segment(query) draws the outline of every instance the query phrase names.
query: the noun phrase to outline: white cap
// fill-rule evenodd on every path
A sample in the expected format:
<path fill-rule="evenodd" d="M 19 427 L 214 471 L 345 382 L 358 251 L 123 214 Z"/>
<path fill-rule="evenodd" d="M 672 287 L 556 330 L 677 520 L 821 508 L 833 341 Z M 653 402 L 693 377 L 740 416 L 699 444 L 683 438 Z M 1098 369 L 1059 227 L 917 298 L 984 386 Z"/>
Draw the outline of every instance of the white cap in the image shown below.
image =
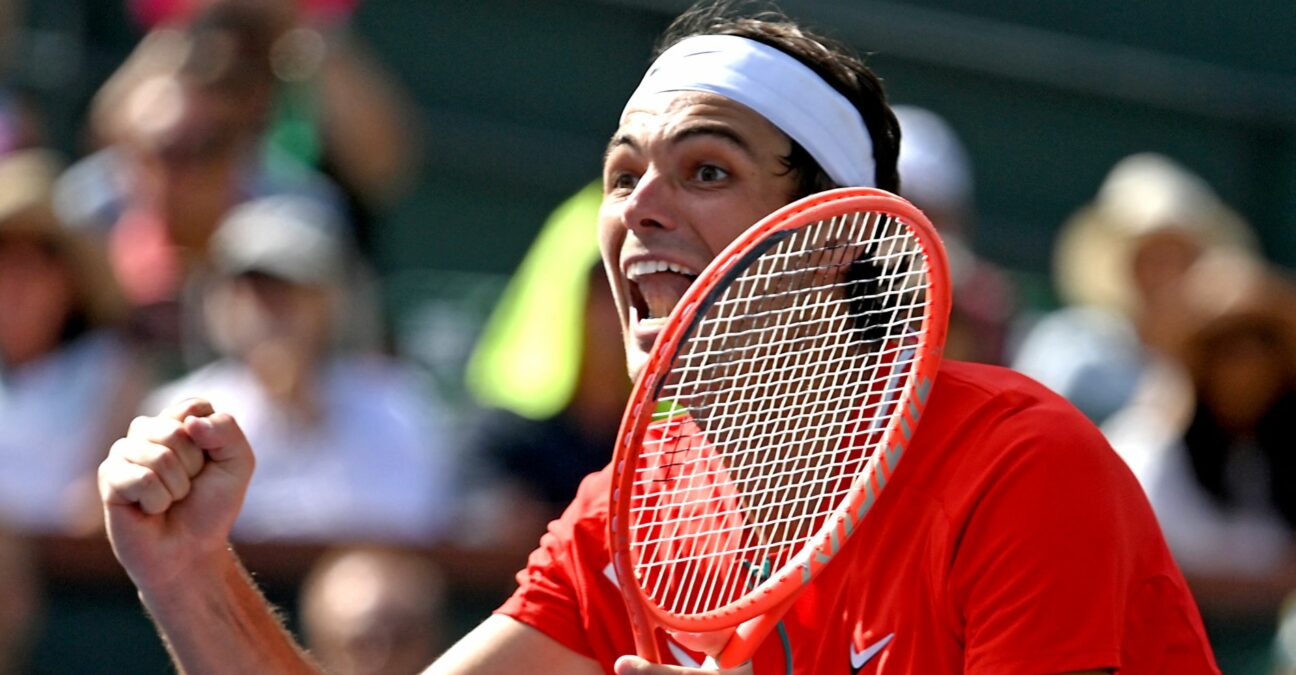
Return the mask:
<path fill-rule="evenodd" d="M 320 287 L 346 284 L 351 254 L 348 238 L 340 214 L 315 200 L 295 195 L 278 195 L 247 202 L 233 209 L 213 237 L 211 250 L 214 264 L 220 272 L 231 275 L 258 272 L 297 284 Z"/>
<path fill-rule="evenodd" d="M 894 105 L 892 108 L 900 125 L 901 140 L 898 164 L 902 195 L 921 208 L 948 214 L 961 213 L 971 207 L 973 188 L 973 174 L 968 153 L 954 130 L 941 116 L 929 110 L 911 105 Z"/>

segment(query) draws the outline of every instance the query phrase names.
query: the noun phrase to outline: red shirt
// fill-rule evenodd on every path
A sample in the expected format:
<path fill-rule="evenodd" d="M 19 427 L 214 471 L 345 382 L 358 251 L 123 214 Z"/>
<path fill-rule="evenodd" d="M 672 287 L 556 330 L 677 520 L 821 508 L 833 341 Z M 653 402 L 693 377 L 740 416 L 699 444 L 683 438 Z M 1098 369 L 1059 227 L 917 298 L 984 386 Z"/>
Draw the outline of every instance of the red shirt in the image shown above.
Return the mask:
<path fill-rule="evenodd" d="M 1055 673 L 1108 668 L 1125 675 L 1218 673 L 1194 602 L 1168 550 L 1138 482 L 1092 424 L 1065 401 L 1024 376 L 996 367 L 947 362 L 942 368 L 925 413 L 903 462 L 854 536 L 797 601 L 753 659 L 756 675 L 993 673 L 999 675 Z M 586 478 L 570 508 L 551 527 L 519 576 L 519 590 L 497 611 L 534 627 L 574 651 L 594 659 L 609 673 L 616 658 L 635 651 L 626 612 L 614 581 L 605 544 L 609 469 Z M 697 658 L 664 641 L 664 652 L 685 666 Z"/>

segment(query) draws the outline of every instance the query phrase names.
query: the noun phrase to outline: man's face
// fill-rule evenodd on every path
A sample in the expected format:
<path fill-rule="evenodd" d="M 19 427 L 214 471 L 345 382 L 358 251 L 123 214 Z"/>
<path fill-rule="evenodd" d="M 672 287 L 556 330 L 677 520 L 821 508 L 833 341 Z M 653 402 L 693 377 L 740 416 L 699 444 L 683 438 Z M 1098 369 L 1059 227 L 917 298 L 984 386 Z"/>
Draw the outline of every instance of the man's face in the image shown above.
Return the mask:
<path fill-rule="evenodd" d="M 12 365 L 26 363 L 56 348 L 76 301 L 76 290 L 69 264 L 45 242 L 38 237 L 19 234 L 1 234 L 0 239 L 0 309 L 0 361 Z"/>
<path fill-rule="evenodd" d="M 600 214 L 600 246 L 621 321 L 630 375 L 637 377 L 667 316 L 695 278 L 715 256 L 748 227 L 792 199 L 796 178 L 782 162 L 791 150 L 791 140 L 766 119 L 747 108 L 718 95 L 702 92 L 670 92 L 638 98 L 625 114 L 610 144 L 604 167 L 604 197 Z"/>
<path fill-rule="evenodd" d="M 260 349 L 263 353 L 286 354 L 311 362 L 325 351 L 330 341 L 332 328 L 332 299 L 327 289 L 290 282 L 260 273 L 251 273 L 224 279 L 210 290 L 206 308 L 208 324 L 218 350 L 227 355 L 251 360 Z"/>

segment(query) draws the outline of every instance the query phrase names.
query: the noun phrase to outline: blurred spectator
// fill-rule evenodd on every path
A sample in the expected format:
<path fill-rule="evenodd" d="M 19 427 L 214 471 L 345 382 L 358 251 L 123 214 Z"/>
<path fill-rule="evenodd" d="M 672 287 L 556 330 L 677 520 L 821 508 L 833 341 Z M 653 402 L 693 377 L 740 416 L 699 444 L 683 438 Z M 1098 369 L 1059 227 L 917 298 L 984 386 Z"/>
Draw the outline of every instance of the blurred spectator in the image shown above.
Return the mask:
<path fill-rule="evenodd" d="M 25 150 L 0 158 L 0 517 L 22 531 L 44 533 L 82 531 L 98 522 L 93 475 L 111 440 L 123 432 L 147 385 L 117 330 L 121 306 L 101 251 L 90 238 L 61 227 L 49 204 L 49 191 L 59 164 L 45 151 Z"/>
<path fill-rule="evenodd" d="M 134 309 L 134 333 L 152 345 L 178 348 L 183 343 L 187 326 L 180 310 L 188 281 L 205 265 L 209 239 L 229 209 L 248 198 L 275 193 L 302 193 L 328 201 L 335 192 L 327 180 L 304 169 L 270 172 L 257 152 L 276 86 L 267 57 L 281 19 L 247 5 L 230 6 L 202 14 L 186 31 L 168 30 L 151 33 L 101 90 L 92 109 L 95 128 L 108 147 L 73 166 L 60 181 L 56 199 L 60 215 L 73 225 L 102 234 L 107 240 L 114 273 Z"/>
<path fill-rule="evenodd" d="M 349 18 L 358 0 L 134 0 L 127 3 L 141 24 L 150 27 L 182 26 L 195 19 L 228 8 L 251 7 L 273 19 L 276 30 L 265 59 L 278 83 L 265 137 L 268 163 L 273 167 L 296 161 L 320 169 L 341 185 L 348 198 L 362 250 L 369 251 L 372 220 L 411 186 L 419 145 L 413 107 L 402 87 L 368 52 L 359 37 L 349 29 Z"/>
<path fill-rule="evenodd" d="M 37 572 L 34 556 L 25 541 L 0 525 L 0 597 L 5 598 L 0 604 L 0 675 L 13 675 L 30 672 L 29 655 L 43 617 L 43 602 L 41 592 L 41 581 Z"/>
<path fill-rule="evenodd" d="M 1205 182 L 1164 156 L 1147 153 L 1130 156 L 1113 167 L 1093 203 L 1079 210 L 1062 228 L 1054 255 L 1055 281 L 1066 307 L 1043 317 L 1024 337 L 1011 365 L 1067 397 L 1094 421 L 1100 423 L 1129 401 L 1150 358 L 1176 358 L 1190 316 L 1182 305 L 1180 289 L 1185 273 L 1204 252 L 1212 250 L 1254 251 L 1257 247 L 1248 225 L 1221 201 Z"/>
<path fill-rule="evenodd" d="M 300 613 L 307 647 L 327 672 L 336 675 L 410 675 L 421 672 L 444 648 L 447 640 L 445 584 L 437 565 L 425 554 L 397 549 L 355 548 L 330 552 L 315 565 L 302 586 Z"/>
<path fill-rule="evenodd" d="M 1117 451 L 1127 460 L 1147 492 L 1169 544 L 1196 597 L 1223 671 L 1238 674 L 1268 672 L 1271 638 L 1281 599 L 1296 589 L 1296 500 L 1290 488 L 1296 477 L 1296 311 L 1296 288 L 1253 258 L 1235 253 L 1217 252 L 1202 255 L 1188 270 L 1180 286 L 1187 327 L 1175 351 L 1178 359 L 1158 358 L 1145 362 L 1131 400 L 1102 426 Z"/>
<path fill-rule="evenodd" d="M 236 414 L 257 454 L 258 466 L 233 535 L 239 540 L 289 539 L 322 542 L 345 540 L 426 544 L 442 533 L 453 517 L 451 454 L 455 446 L 411 369 L 378 355 L 356 353 L 339 344 L 349 323 L 367 320 L 346 311 L 358 263 L 339 216 L 319 203 L 286 195 L 252 201 L 235 209 L 212 239 L 212 259 L 216 275 L 203 294 L 204 317 L 210 340 L 223 358 L 154 393 L 144 408 L 152 413 L 184 397 L 197 396 L 211 400 L 216 409 Z"/>
<path fill-rule="evenodd" d="M 609 463 L 630 386 L 625 370 L 619 319 L 599 259 L 596 229 L 602 186 L 594 183 L 572 197 L 551 214 L 503 295 L 470 362 L 469 384 L 478 400 L 489 408 L 473 446 L 494 469 L 487 482 L 492 487 L 474 500 L 492 525 L 474 528 L 478 535 L 530 547 L 543 530 L 543 524 L 558 515 L 574 495 L 581 479 Z"/>
<path fill-rule="evenodd" d="M 1014 365 L 1063 394 L 1097 422 L 1143 484 L 1168 541 L 1201 609 L 1224 672 L 1261 673 L 1280 599 L 1296 585 L 1296 565 L 1292 537 L 1296 511 L 1287 488 L 1296 478 L 1290 451 L 1296 440 L 1296 292 L 1260 261 L 1251 229 L 1199 178 L 1161 155 L 1141 154 L 1125 158 L 1113 168 L 1093 203 L 1078 211 L 1063 228 L 1055 256 L 1056 282 L 1069 306 L 1044 317 L 1025 338 Z"/>
<path fill-rule="evenodd" d="M 1157 361 L 1146 367 L 1133 400 L 1103 425 L 1104 432 L 1138 475 L 1156 510 L 1169 544 L 1189 579 L 1213 576 L 1272 580 L 1280 596 L 1265 592 L 1266 614 L 1296 579 L 1293 535 L 1296 531 L 1296 493 L 1287 488 L 1296 482 L 1296 338 L 1296 287 L 1265 267 L 1256 259 L 1235 254 L 1213 253 L 1202 257 L 1186 271 L 1179 289 L 1190 318 L 1175 361 Z M 1232 599 L 1198 594 L 1204 610 L 1234 609 Z"/>
<path fill-rule="evenodd" d="M 954 291 L 954 300 L 945 350 L 948 358 L 995 364 L 1004 364 L 1008 328 L 1016 309 L 1015 291 L 1005 273 L 973 251 L 975 218 L 974 183 L 971 162 L 964 145 L 946 121 L 934 112 L 917 106 L 897 105 L 893 107 L 901 128 L 901 144 L 898 169 L 901 180 L 901 195 L 919 207 L 939 230 L 947 252 Z"/>

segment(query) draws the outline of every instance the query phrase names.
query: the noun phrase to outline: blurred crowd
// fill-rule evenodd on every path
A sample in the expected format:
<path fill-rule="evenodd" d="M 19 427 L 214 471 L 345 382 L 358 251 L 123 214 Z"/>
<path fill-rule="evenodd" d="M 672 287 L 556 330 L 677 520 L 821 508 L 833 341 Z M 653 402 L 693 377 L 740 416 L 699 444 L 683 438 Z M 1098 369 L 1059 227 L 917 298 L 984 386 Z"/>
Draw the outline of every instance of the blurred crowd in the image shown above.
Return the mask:
<path fill-rule="evenodd" d="M 601 188 L 589 185 L 555 210 L 495 307 L 466 369 L 473 409 L 445 404 L 415 362 L 393 349 L 372 242 L 388 208 L 412 184 L 419 122 L 408 98 L 346 25 L 355 0 L 133 0 L 126 3 L 144 37 L 95 97 L 86 116 L 83 153 L 65 158 L 48 149 L 39 108 L 0 84 L 0 596 L 0 673 L 46 670 L 40 646 L 72 588 L 127 585 L 103 542 L 94 469 L 133 418 L 196 395 L 237 416 L 258 454 L 258 468 L 233 536 L 255 574 L 285 590 L 294 624 L 321 661 L 335 673 L 414 673 L 456 635 L 455 612 L 488 610 L 509 588 L 512 573 L 585 475 L 607 463 L 628 389 L 618 325 L 593 236 Z M 949 252 L 956 299 L 946 357 L 1014 366 L 1063 394 L 1099 425 L 1142 483 L 1203 611 L 1226 673 L 1296 672 L 1296 603 L 1282 603 L 1296 583 L 1296 482 L 1296 283 L 1266 260 L 1252 229 L 1206 182 L 1170 157 L 1147 153 L 1123 158 L 1060 230 L 1053 256 L 1057 306 L 1026 306 L 1013 278 L 977 246 L 974 161 L 951 125 L 932 110 L 898 105 L 903 137 L 900 171 L 905 192 L 938 225 Z"/>

